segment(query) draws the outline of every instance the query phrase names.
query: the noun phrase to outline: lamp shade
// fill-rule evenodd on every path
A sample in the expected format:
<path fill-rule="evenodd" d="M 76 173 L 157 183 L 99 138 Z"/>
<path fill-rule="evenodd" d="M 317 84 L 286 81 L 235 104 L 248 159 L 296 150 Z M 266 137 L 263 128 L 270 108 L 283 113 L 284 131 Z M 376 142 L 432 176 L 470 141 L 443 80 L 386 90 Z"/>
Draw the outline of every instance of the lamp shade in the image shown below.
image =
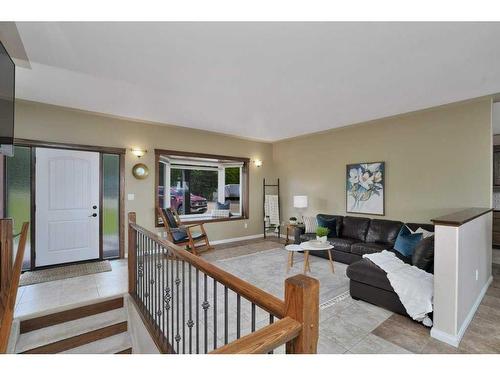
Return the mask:
<path fill-rule="evenodd" d="M 308 197 L 303 195 L 297 195 L 299 196 L 294 196 L 293 199 L 294 208 L 307 208 L 308 206 Z"/>

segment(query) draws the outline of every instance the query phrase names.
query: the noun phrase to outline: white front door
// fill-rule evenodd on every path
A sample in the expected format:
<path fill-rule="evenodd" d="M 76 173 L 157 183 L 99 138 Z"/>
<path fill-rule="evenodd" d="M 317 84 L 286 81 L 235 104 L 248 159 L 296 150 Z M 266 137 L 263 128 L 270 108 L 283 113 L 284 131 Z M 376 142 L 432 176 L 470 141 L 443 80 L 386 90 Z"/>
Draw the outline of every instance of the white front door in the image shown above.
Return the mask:
<path fill-rule="evenodd" d="M 99 190 L 100 186 L 99 175 L 99 153 L 95 152 L 76 151 L 42 148 L 36 148 L 36 186 L 35 227 L 36 267 L 99 258 Z"/>

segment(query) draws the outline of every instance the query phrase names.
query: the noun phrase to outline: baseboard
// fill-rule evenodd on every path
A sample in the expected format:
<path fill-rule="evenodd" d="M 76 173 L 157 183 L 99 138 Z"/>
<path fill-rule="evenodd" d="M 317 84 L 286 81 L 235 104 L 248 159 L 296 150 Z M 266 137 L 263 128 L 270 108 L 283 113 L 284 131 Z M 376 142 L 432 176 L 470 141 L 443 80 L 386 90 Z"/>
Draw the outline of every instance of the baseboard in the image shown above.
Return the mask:
<path fill-rule="evenodd" d="M 464 336 L 465 332 L 473 318 L 481 302 L 485 295 L 488 288 L 493 281 L 493 277 L 491 275 L 483 287 L 474 304 L 470 310 L 461 327 L 459 330 L 457 335 L 451 335 L 448 333 L 439 330 L 434 327 L 432 328 L 430 333 L 432 337 L 455 347 L 458 347 L 460 342 Z"/>
<path fill-rule="evenodd" d="M 430 333 L 431 337 L 432 337 L 440 341 L 455 347 L 458 347 L 461 339 L 459 336 L 451 335 L 445 332 L 439 330 L 434 327 L 432 327 Z"/>
<path fill-rule="evenodd" d="M 248 236 L 233 238 L 218 240 L 214 241 L 210 241 L 211 246 L 212 245 L 216 245 L 221 244 L 234 242 L 247 240 L 259 238 L 263 238 L 263 234 L 255 234 L 257 235 L 252 235 Z"/>

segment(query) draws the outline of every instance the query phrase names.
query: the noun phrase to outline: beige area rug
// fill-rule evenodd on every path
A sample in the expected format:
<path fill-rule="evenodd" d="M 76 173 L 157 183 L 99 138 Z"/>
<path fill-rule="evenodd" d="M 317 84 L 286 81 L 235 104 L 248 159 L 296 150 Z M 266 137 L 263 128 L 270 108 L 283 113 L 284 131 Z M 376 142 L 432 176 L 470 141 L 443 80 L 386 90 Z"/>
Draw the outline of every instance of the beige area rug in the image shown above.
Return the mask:
<path fill-rule="evenodd" d="M 301 274 L 303 269 L 303 254 L 297 253 L 294 258 L 294 265 L 291 270 L 287 272 L 288 251 L 286 251 L 282 245 L 274 243 L 274 249 L 266 250 L 215 261 L 215 265 L 252 284 L 272 294 L 281 299 L 284 299 L 284 290 L 285 280 L 290 277 L 297 274 Z M 328 260 L 314 256 L 310 256 L 311 268 L 311 272 L 307 275 L 319 280 L 320 284 L 320 301 L 321 309 L 325 309 L 350 297 L 349 290 L 349 280 L 346 275 L 346 264 L 335 262 L 335 273 L 332 273 Z"/>
<path fill-rule="evenodd" d="M 107 261 L 90 262 L 57 267 L 33 271 L 25 272 L 20 276 L 20 286 L 24 286 L 29 285 L 70 278 L 92 274 L 111 271 L 112 269 L 110 262 L 106 260 Z"/>

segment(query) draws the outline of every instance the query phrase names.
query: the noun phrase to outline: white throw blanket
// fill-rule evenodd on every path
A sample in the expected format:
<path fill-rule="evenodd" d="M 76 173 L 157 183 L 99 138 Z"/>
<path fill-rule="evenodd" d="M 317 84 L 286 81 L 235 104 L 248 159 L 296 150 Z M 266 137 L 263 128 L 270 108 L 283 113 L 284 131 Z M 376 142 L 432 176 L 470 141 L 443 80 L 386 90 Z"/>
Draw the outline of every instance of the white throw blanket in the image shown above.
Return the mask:
<path fill-rule="evenodd" d="M 427 314 L 433 311 L 433 275 L 423 270 L 405 263 L 396 257 L 394 253 L 385 250 L 379 253 L 369 254 L 363 255 L 385 271 L 392 287 L 399 297 L 409 316 L 411 316 L 414 320 L 422 322 L 425 326 L 432 327 L 432 321 Z"/>
<path fill-rule="evenodd" d="M 266 216 L 268 216 L 270 220 L 270 224 L 278 226 L 279 224 L 280 226 L 279 210 L 278 197 L 277 195 L 265 195 L 264 209 L 265 215 Z"/>

